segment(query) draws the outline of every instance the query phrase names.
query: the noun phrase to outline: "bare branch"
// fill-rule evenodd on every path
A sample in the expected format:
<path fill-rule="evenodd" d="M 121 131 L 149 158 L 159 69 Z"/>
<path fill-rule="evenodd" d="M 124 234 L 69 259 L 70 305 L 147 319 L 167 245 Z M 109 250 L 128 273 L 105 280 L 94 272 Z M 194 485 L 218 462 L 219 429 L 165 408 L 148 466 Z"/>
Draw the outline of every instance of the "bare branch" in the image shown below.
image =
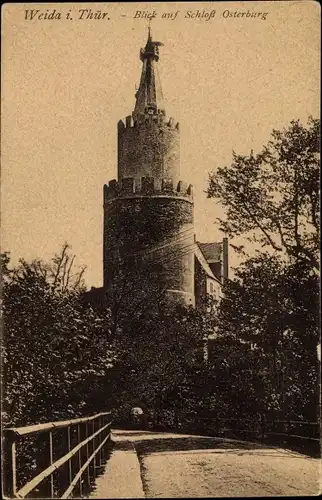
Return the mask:
<path fill-rule="evenodd" d="M 248 204 L 244 203 L 243 207 L 248 214 L 259 230 L 261 230 L 267 240 L 267 242 L 271 245 L 274 250 L 278 251 L 282 251 L 282 247 L 278 246 L 273 240 L 262 224 L 258 221 L 257 217 L 251 211 L 247 205 Z M 235 209 L 239 208 L 237 206 L 232 203 L 231 202 L 231 207 L 232 205 Z"/>
<path fill-rule="evenodd" d="M 69 259 L 70 258 L 68 254 L 66 254 L 65 259 L 63 265 L 62 285 L 62 289 L 63 291 L 67 288 L 68 284 L 68 280 L 65 287 L 65 278 L 66 274 L 67 266 Z"/>
<path fill-rule="evenodd" d="M 87 267 L 85 266 L 79 271 L 81 272 L 79 272 L 73 287 L 75 291 L 77 288 L 80 284 L 84 274 Z"/>
<path fill-rule="evenodd" d="M 57 284 L 59 277 L 61 269 L 65 256 L 66 253 L 69 247 L 69 246 L 66 242 L 63 247 L 62 252 L 60 256 L 57 255 L 55 259 L 54 258 L 54 263 L 55 263 L 57 267 L 56 271 L 54 275 L 53 286 L 55 288 Z"/>
<path fill-rule="evenodd" d="M 65 289 L 67 289 L 69 285 L 70 277 L 70 273 L 76 256 L 74 254 L 71 260 L 70 264 L 67 271 L 66 282 Z M 67 269 L 68 258 L 66 261 L 66 267 Z"/>

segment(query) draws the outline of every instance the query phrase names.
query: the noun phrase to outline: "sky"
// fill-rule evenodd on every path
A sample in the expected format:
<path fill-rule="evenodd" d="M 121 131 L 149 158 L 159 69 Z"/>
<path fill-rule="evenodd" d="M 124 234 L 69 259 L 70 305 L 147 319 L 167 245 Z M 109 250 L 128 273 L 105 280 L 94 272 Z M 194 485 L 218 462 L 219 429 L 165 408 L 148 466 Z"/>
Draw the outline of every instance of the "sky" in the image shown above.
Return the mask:
<path fill-rule="evenodd" d="M 132 113 L 134 105 L 135 85 L 139 84 L 142 63 L 139 59 L 139 50 L 146 45 L 148 14 L 157 13 L 151 22 L 153 38 L 164 43 L 160 50 L 159 70 L 167 112 L 180 122 L 181 146 L 181 179 L 195 185 L 195 224 L 197 239 L 204 242 L 222 240 L 215 218 L 223 216 L 223 209 L 205 195 L 209 172 L 230 164 L 233 150 L 240 154 L 259 151 L 269 140 L 272 129 L 283 129 L 293 118 L 306 122 L 310 115 L 318 118 L 320 102 L 320 8 L 317 2 L 303 0 L 282 2 L 134 3 L 6 4 L 2 11 L 2 106 L 1 122 L 2 170 L 1 174 L 2 251 L 10 251 L 13 264 L 20 258 L 49 260 L 67 240 L 76 256 L 78 264 L 87 266 L 86 279 L 87 286 L 102 286 L 103 184 L 116 177 L 117 143 L 117 121 Z M 91 13 L 107 13 L 104 19 L 80 19 L 80 9 L 91 9 Z M 42 19 L 26 19 L 26 9 L 43 14 Z M 268 14 L 255 17 L 236 16 L 246 12 Z M 230 265 L 238 265 L 238 259 L 230 251 Z M 56 19 L 45 18 L 55 10 Z"/>

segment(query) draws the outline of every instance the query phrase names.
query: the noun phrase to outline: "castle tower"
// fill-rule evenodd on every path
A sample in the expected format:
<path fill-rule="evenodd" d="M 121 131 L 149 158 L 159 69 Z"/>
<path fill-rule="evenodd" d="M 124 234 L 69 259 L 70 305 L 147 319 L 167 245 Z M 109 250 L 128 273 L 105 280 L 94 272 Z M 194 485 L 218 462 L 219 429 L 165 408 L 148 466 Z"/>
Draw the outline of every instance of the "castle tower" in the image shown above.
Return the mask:
<path fill-rule="evenodd" d="M 149 35 L 145 48 L 140 51 L 142 70 L 139 88 L 136 93 L 136 100 L 133 114 L 118 122 L 118 179 L 110 181 L 104 188 L 104 288 L 108 290 L 116 264 L 125 260 L 134 264 L 143 259 L 151 272 L 151 279 L 161 279 L 171 296 L 185 303 L 194 305 L 194 244 L 193 207 L 193 187 L 180 180 L 180 139 L 179 124 L 172 118 L 166 118 L 163 96 L 158 72 L 159 50 L 161 43 L 153 41 L 149 29 Z M 153 274 L 154 269 L 158 269 L 158 275 Z"/>

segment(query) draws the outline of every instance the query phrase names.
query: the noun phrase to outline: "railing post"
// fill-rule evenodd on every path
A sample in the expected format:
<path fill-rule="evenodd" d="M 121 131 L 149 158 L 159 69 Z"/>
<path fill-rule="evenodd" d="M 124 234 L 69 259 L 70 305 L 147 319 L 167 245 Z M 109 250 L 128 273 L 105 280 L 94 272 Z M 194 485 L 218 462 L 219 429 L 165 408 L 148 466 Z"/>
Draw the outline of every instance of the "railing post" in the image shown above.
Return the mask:
<path fill-rule="evenodd" d="M 49 434 L 49 460 L 51 466 L 53 463 L 53 440 L 52 431 L 50 431 Z M 54 477 L 52 472 L 50 475 L 50 490 L 51 498 L 54 498 Z"/>
<path fill-rule="evenodd" d="M 102 462 L 102 448 L 100 448 L 98 456 L 99 466 L 101 466 Z M 98 426 L 100 430 L 102 427 L 102 416 L 100 416 L 98 420 Z M 99 446 L 102 443 L 103 437 L 101 432 L 99 435 L 99 440 L 98 438 Z"/>
<path fill-rule="evenodd" d="M 13 433 L 9 431 L 5 431 L 4 436 L 5 441 L 4 442 L 4 471 L 3 480 L 4 478 L 4 490 L 5 496 L 11 498 L 16 497 L 17 489 L 17 479 L 16 456 L 16 438 Z"/>
<path fill-rule="evenodd" d="M 110 441 L 110 426 L 108 425 L 108 426 L 104 434 L 104 438 L 108 437 L 108 438 L 105 444 L 102 449 L 103 459 L 104 461 L 106 458 L 107 452 L 107 448 Z M 110 421 L 110 415 L 105 415 L 101 418 L 103 418 L 102 426 L 103 424 L 103 426 L 109 424 Z"/>
<path fill-rule="evenodd" d="M 291 422 L 289 418 L 287 420 L 287 429 L 288 441 L 288 445 L 290 441 L 291 429 Z"/>
<path fill-rule="evenodd" d="M 87 483 L 89 487 L 91 482 L 90 473 L 90 463 L 87 468 Z M 86 446 L 86 462 L 89 458 L 89 443 L 87 443 Z M 89 436 L 88 427 L 88 422 L 86 422 L 85 424 L 86 440 Z"/>
<path fill-rule="evenodd" d="M 81 448 L 78 452 L 78 471 L 80 470 L 82 466 L 81 453 Z M 78 424 L 77 427 L 77 437 L 78 445 L 81 441 L 81 437 L 80 424 Z M 82 495 L 82 476 L 80 476 L 79 481 L 79 491 L 81 497 Z"/>
<path fill-rule="evenodd" d="M 68 451 L 69 453 L 71 450 L 71 425 L 68 425 L 67 430 Z M 72 458 L 71 457 L 68 461 L 68 475 L 69 485 L 72 481 L 72 461 L 71 463 Z"/>
<path fill-rule="evenodd" d="M 261 441 L 264 442 L 265 438 L 265 417 L 263 413 L 260 414 L 261 424 Z"/>
<path fill-rule="evenodd" d="M 110 414 L 106 417 L 108 418 L 104 417 L 106 418 L 107 422 L 109 425 L 107 430 L 109 437 L 108 441 L 112 440 L 111 439 L 111 416 Z"/>
<path fill-rule="evenodd" d="M 96 476 L 96 454 L 93 458 L 93 463 L 94 479 Z M 92 445 L 93 452 L 93 454 L 96 449 L 96 442 L 95 444 L 96 438 L 93 438 L 92 443 L 93 441 L 93 447 Z M 92 434 L 96 433 L 95 432 L 95 419 L 93 419 L 92 424 Z"/>
<path fill-rule="evenodd" d="M 107 439 L 106 443 L 103 447 L 102 449 L 102 453 L 103 461 L 105 460 L 106 456 L 106 448 L 109 441 L 109 439 Z M 103 415 L 102 420 L 102 426 L 105 426 L 108 422 L 109 424 L 109 416 Z M 109 428 L 108 426 L 105 432 L 103 437 L 104 439 L 108 436 L 109 432 Z"/>
<path fill-rule="evenodd" d="M 12 491 L 14 496 L 16 496 L 17 490 L 17 478 L 16 459 L 16 443 L 14 440 L 11 445 L 11 458 L 12 478 Z"/>

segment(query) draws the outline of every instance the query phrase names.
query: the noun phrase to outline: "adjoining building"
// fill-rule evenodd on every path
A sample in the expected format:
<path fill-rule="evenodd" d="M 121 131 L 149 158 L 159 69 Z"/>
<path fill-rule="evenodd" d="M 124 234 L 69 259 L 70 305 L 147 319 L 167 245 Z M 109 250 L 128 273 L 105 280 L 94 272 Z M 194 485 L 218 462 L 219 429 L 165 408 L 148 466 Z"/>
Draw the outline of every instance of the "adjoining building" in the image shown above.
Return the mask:
<path fill-rule="evenodd" d="M 146 46 L 140 52 L 142 67 L 140 83 L 135 96 L 135 105 L 132 114 L 118 122 L 118 152 L 117 177 L 104 186 L 103 288 L 91 290 L 92 296 L 99 297 L 100 293 L 107 294 L 112 286 L 117 286 L 117 274 L 115 270 L 120 264 L 126 262 L 127 268 L 136 267 L 144 262 L 148 277 L 152 280 L 160 280 L 172 300 L 198 307 L 206 295 L 210 294 L 220 298 L 223 280 L 228 277 L 228 243 L 225 237 L 222 242 L 201 243 L 196 240 L 194 224 L 194 190 L 192 184 L 180 178 L 180 125 L 173 117 L 167 118 L 161 85 L 158 72 L 159 48 L 163 43 L 152 41 L 150 29 Z"/>

